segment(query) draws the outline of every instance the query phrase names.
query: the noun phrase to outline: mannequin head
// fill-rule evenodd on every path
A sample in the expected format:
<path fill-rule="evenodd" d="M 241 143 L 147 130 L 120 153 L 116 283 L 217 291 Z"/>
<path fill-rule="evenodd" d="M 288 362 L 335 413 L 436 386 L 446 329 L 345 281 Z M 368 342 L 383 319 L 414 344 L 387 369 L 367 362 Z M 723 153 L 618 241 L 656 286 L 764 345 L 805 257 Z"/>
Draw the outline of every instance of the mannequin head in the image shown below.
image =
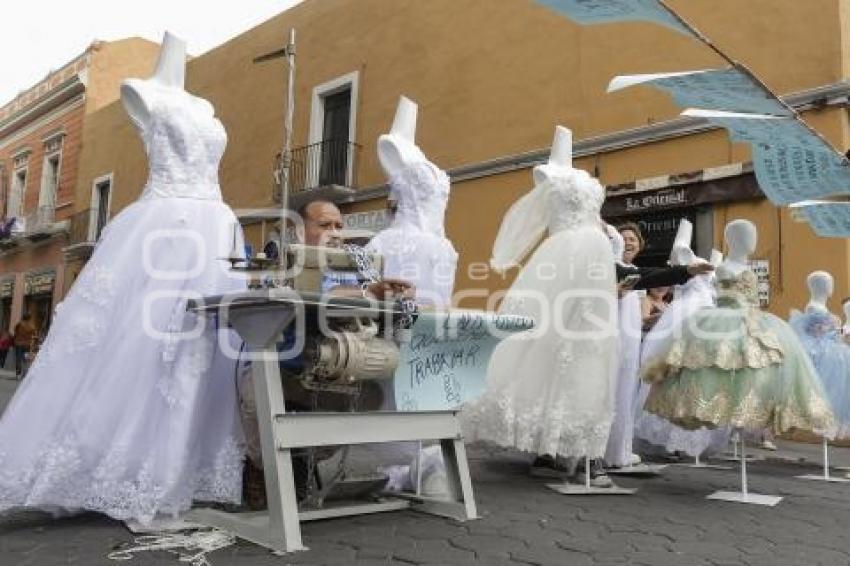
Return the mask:
<path fill-rule="evenodd" d="M 158 82 L 162 85 L 181 89 L 184 88 L 185 78 L 186 42 L 171 33 L 166 31 L 163 38 L 159 55 L 154 72 L 151 79 Z"/>
<path fill-rule="evenodd" d="M 730 222 L 726 226 L 724 234 L 728 249 L 728 261 L 745 262 L 749 256 L 755 252 L 757 241 L 757 231 L 756 227 L 752 222 L 742 219 L 738 219 Z"/>
<path fill-rule="evenodd" d="M 555 129 L 555 133 L 549 158 L 546 164 L 535 166 L 533 170 L 533 178 L 536 185 L 550 180 L 556 177 L 568 175 L 572 169 L 572 134 L 570 130 L 562 126 L 558 125 Z"/>
<path fill-rule="evenodd" d="M 417 161 L 425 161 L 426 157 L 415 144 L 415 136 L 418 112 L 418 105 L 407 97 L 401 96 L 391 128 L 389 133 L 379 136 L 377 146 L 379 162 L 386 176 L 390 177 L 403 167 Z"/>
<path fill-rule="evenodd" d="M 810 293 L 809 309 L 814 308 L 822 310 L 826 310 L 826 303 L 829 297 L 833 294 L 834 288 L 834 279 L 828 272 L 822 271 L 814 271 L 807 278 L 807 285 Z"/>
<path fill-rule="evenodd" d="M 121 99 L 125 110 L 136 127 L 143 130 L 149 121 L 150 110 L 142 92 L 142 85 L 146 83 L 152 83 L 162 86 L 180 89 L 184 88 L 186 51 L 185 41 L 166 31 L 163 38 L 157 62 L 153 75 L 144 82 L 137 79 L 128 79 L 121 84 Z"/>
<path fill-rule="evenodd" d="M 693 226 L 688 220 L 683 218 L 679 224 L 671 252 L 670 259 L 670 264 L 676 266 L 689 265 L 694 262 L 696 258 L 690 246 L 692 238 Z"/>

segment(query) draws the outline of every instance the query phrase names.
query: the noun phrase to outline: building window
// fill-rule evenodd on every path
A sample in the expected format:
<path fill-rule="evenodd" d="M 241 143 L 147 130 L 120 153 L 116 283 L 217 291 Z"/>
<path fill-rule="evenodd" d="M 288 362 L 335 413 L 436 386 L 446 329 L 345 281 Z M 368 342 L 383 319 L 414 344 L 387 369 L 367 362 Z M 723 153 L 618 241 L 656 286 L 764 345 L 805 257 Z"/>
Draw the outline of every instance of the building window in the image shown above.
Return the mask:
<path fill-rule="evenodd" d="M 359 88 L 359 72 L 355 71 L 315 87 L 313 91 L 309 142 L 311 147 L 317 148 L 316 152 L 319 162 L 313 173 L 316 178 L 307 180 L 314 186 L 334 184 L 345 186 L 352 186 L 354 147 L 353 143 L 356 139 L 356 112 Z"/>
<path fill-rule="evenodd" d="M 42 176 L 41 189 L 39 195 L 38 207 L 46 207 L 55 208 L 56 203 L 56 199 L 59 183 L 60 166 L 61 152 L 45 156 Z"/>
<path fill-rule="evenodd" d="M 109 219 L 110 208 L 111 204 L 111 196 L 112 174 L 108 174 L 94 180 L 92 188 L 92 196 L 90 213 L 89 232 L 89 241 L 97 241 L 106 225 Z"/>
<path fill-rule="evenodd" d="M 21 217 L 23 212 L 23 201 L 26 187 L 27 177 L 27 169 L 25 165 L 23 168 L 17 169 L 13 172 L 11 190 L 9 193 L 7 205 L 7 218 Z"/>

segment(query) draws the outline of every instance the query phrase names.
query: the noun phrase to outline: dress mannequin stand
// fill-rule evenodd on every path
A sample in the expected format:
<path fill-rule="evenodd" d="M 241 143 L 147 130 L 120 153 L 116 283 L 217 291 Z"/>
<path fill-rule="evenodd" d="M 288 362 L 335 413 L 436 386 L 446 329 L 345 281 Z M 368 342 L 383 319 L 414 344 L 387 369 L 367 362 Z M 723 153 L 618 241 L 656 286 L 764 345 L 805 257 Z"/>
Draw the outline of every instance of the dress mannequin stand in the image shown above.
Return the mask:
<path fill-rule="evenodd" d="M 450 182 L 446 173 L 428 160 L 415 142 L 415 134 L 418 106 L 408 98 L 401 97 L 390 133 L 380 136 L 377 145 L 379 162 L 389 181 L 390 189 L 389 201 L 396 204 L 391 226 L 374 236 L 367 248 L 384 256 L 384 277 L 409 281 L 416 286 L 418 304 L 434 308 L 449 308 L 451 304 L 458 255 L 445 233 L 445 216 L 450 190 Z"/>
<path fill-rule="evenodd" d="M 639 385 L 632 413 L 635 420 L 635 437 L 654 450 L 660 449 L 667 453 L 684 453 L 698 457 L 705 450 L 714 445 L 718 431 L 702 429 L 695 431 L 685 430 L 665 419 L 644 411 L 644 405 L 651 386 L 642 380 Z M 646 364 L 668 348 L 674 336 L 678 334 L 688 315 L 699 309 L 713 305 L 711 286 L 712 274 L 702 274 L 674 288 L 674 299 L 642 341 L 641 362 Z M 672 266 L 685 266 L 704 261 L 696 256 L 691 248 L 693 225 L 684 217 L 679 224 L 668 262 Z M 657 467 L 653 471 L 662 469 Z"/>
<path fill-rule="evenodd" d="M 535 168 L 534 174 L 536 182 L 542 182 L 545 176 L 552 173 L 557 174 L 558 168 L 572 168 L 572 132 L 565 128 L 557 126 L 549 159 L 547 164 Z M 596 487 L 591 484 L 591 458 L 584 456 L 584 484 L 569 483 L 571 482 L 547 484 L 548 488 L 564 495 L 633 495 L 638 489 L 630 488 L 625 488 L 615 485 L 608 487 Z"/>
<path fill-rule="evenodd" d="M 757 227 L 752 223 L 745 220 L 732 220 L 726 227 L 724 234 L 728 249 L 728 258 L 718 266 L 717 275 L 719 279 L 729 279 L 734 278 L 748 268 L 748 257 L 755 252 L 757 240 Z M 768 506 L 774 506 L 781 502 L 783 497 L 750 493 L 748 484 L 746 442 L 742 429 L 735 432 L 740 440 L 740 461 L 741 487 L 740 491 L 717 491 L 709 495 L 707 499 Z"/>
<path fill-rule="evenodd" d="M 834 292 L 834 279 L 830 273 L 823 271 L 815 271 L 808 276 L 807 283 L 810 294 L 810 299 L 806 307 L 806 313 L 812 315 L 826 315 L 831 316 L 827 306 L 827 302 Z M 815 481 L 824 481 L 834 483 L 850 483 L 850 478 L 831 476 L 829 465 L 829 448 L 828 439 L 825 435 L 822 440 L 823 468 L 822 474 L 811 474 L 795 476 L 800 479 Z M 842 345 L 840 349 L 846 349 L 847 346 Z M 850 356 L 845 357 L 850 363 Z M 800 314 L 792 315 L 792 319 Z"/>

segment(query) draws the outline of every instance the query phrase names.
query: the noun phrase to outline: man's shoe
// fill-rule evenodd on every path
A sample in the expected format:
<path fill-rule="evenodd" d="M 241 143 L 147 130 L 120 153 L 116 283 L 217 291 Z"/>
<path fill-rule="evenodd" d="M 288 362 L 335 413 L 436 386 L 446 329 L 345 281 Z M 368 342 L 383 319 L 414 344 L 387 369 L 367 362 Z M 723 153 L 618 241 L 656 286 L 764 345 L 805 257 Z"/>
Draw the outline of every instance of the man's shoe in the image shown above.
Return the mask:
<path fill-rule="evenodd" d="M 770 440 L 764 440 L 761 445 L 761 448 L 767 450 L 772 451 L 776 451 L 779 449 L 778 448 L 775 443 Z"/>

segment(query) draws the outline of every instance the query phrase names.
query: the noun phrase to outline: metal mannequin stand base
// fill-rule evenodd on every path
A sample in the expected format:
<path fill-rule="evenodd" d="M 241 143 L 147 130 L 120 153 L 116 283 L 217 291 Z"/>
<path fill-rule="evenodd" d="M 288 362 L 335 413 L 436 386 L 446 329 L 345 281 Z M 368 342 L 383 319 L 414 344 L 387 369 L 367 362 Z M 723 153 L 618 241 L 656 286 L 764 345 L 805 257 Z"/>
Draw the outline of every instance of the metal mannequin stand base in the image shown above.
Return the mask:
<path fill-rule="evenodd" d="M 741 435 L 741 492 L 721 491 L 715 492 L 708 496 L 707 499 L 759 505 L 768 506 L 776 506 L 782 499 L 782 497 L 749 493 L 748 489 L 747 472 L 747 459 L 745 449 L 745 441 Z"/>
<path fill-rule="evenodd" d="M 585 457 L 585 484 L 575 484 L 567 482 L 555 484 L 547 484 L 547 488 L 551 489 L 563 495 L 632 495 L 638 490 L 634 488 L 623 488 L 615 485 L 610 487 L 596 487 L 591 485 L 591 481 L 590 472 L 591 466 L 589 457 Z"/>

